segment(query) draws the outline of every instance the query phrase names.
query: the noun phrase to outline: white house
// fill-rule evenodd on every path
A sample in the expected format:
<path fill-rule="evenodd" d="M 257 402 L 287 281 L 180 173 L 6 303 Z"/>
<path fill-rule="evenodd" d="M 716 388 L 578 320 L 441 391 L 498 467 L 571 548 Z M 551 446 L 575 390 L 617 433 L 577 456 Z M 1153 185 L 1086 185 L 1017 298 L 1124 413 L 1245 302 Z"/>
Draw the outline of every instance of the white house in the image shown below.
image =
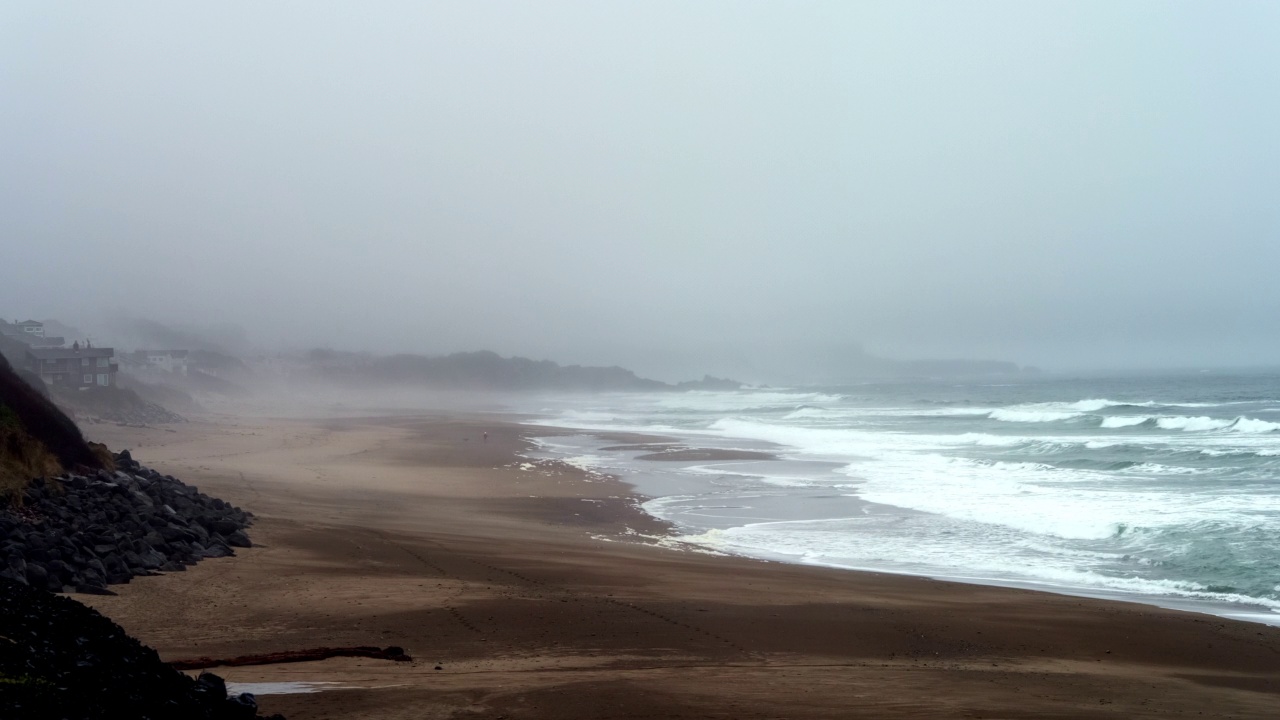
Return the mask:
<path fill-rule="evenodd" d="M 188 358 L 189 352 L 185 350 L 140 350 L 135 353 L 135 357 L 144 362 L 147 369 L 158 370 L 186 375 L 188 368 Z"/>
<path fill-rule="evenodd" d="M 15 327 L 22 331 L 23 333 L 37 337 L 44 337 L 44 326 L 42 322 L 31 320 L 15 323 Z"/>

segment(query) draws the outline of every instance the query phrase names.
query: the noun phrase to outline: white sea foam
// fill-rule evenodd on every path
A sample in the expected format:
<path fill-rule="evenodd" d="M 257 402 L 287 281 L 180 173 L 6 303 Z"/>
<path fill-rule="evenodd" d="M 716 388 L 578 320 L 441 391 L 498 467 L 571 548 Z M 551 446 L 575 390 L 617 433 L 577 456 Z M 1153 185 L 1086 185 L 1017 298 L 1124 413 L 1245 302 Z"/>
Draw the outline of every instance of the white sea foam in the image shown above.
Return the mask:
<path fill-rule="evenodd" d="M 1129 403 L 1106 399 L 1087 399 L 1073 402 L 1056 402 L 1034 403 L 1013 406 L 996 410 L 991 413 L 992 419 L 1026 422 L 1051 422 L 1090 413 L 1095 413 L 1106 408 L 1131 405 L 1140 406 L 1155 406 L 1155 403 Z M 1042 420 L 1036 419 L 1041 417 L 1047 418 Z"/>
<path fill-rule="evenodd" d="M 930 453 L 887 452 L 875 459 L 850 464 L 844 471 L 864 481 L 857 493 L 866 500 L 995 527 L 1013 528 L 1024 532 L 1074 539 L 1100 539 L 1112 536 L 1121 528 L 1171 526 L 1203 521 L 1235 522 L 1258 513 L 1280 513 L 1280 497 L 1273 495 L 1259 496 L 1246 493 L 1222 493 L 1211 496 L 1183 495 L 1126 486 L 1111 472 L 1053 467 L 1039 463 L 982 461 Z M 1148 462 L 1129 469 L 1134 476 L 1197 474 L 1204 471 Z"/>
<path fill-rule="evenodd" d="M 1059 468 L 1040 463 L 984 461 L 946 456 L 942 451 L 963 444 L 1017 444 L 1029 439 L 979 434 L 931 436 L 837 428 L 814 428 L 729 418 L 714 421 L 708 430 L 725 436 L 767 441 L 789 447 L 795 456 L 847 461 L 845 474 L 864 480 L 858 494 L 870 501 L 986 524 L 1069 538 L 1106 538 L 1123 526 L 1159 526 L 1208 517 L 1226 519 L 1248 506 L 1233 496 L 1219 496 L 1210 500 L 1194 497 L 1172 502 L 1168 493 L 1131 491 L 1116 483 L 1112 472 Z M 1086 438 L 1041 438 L 1038 450 L 1048 452 L 1051 445 L 1099 449 L 1112 446 L 1108 439 Z M 1143 476 L 1182 473 L 1175 466 L 1152 463 L 1131 472 Z M 1257 503 L 1280 506 L 1273 500 L 1254 498 Z"/>
<path fill-rule="evenodd" d="M 1154 401 L 1130 402 L 1105 399 L 1087 399 L 1068 404 L 1067 407 L 1084 412 L 1094 412 L 1111 407 L 1121 407 L 1126 406 L 1151 408 L 1160 407 L 1178 407 L 1199 408 L 1220 407 L 1244 404 L 1251 404 L 1257 401 L 1238 401 L 1213 403 L 1199 402 L 1164 402 Z M 1045 405 L 1055 405 L 1055 403 L 1045 403 Z"/>
<path fill-rule="evenodd" d="M 1178 430 L 1186 432 L 1198 432 L 1220 430 L 1231 426 L 1236 421 L 1202 416 L 1198 417 L 1177 416 L 1173 417 L 1161 417 L 1156 420 L 1157 426 L 1162 429 L 1173 430 Z"/>
<path fill-rule="evenodd" d="M 1052 455 L 1062 453 L 1062 452 L 1075 450 L 1083 446 L 1081 442 L 1074 440 L 1069 440 L 1050 438 L 1034 441 L 1029 441 L 1024 449 L 1030 452 L 1045 455 Z"/>
<path fill-rule="evenodd" d="M 868 501 L 932 513 L 940 516 L 1066 538 L 1104 538 L 1113 535 L 1119 525 L 1132 518 L 1113 507 L 1111 494 L 1094 490 L 1068 490 L 1060 485 L 1069 477 L 1079 482 L 1098 480 L 1097 474 L 1086 471 L 1063 471 L 1035 463 L 986 462 L 928 454 L 892 456 L 851 466 L 847 470 L 866 481 L 859 494 Z"/>
<path fill-rule="evenodd" d="M 1268 433 L 1275 432 L 1280 429 L 1280 423 L 1261 420 L 1243 417 L 1236 420 L 1232 426 L 1232 430 L 1237 432 L 1252 433 Z"/>
<path fill-rule="evenodd" d="M 1237 418 L 1212 409 L 1182 416 L 1174 407 L 1220 407 L 1231 403 L 1122 402 L 1105 398 L 1001 405 L 991 397 L 1036 398 L 1034 389 L 989 395 L 976 393 L 947 407 L 924 407 L 910 395 L 868 407 L 873 391 L 852 400 L 838 395 L 781 391 L 610 396 L 597 404 L 579 403 L 571 420 L 555 423 L 587 429 L 632 430 L 673 435 L 696 447 L 757 447 L 749 442 L 773 442 L 782 461 L 756 465 L 711 463 L 643 468 L 643 472 L 689 476 L 673 485 L 661 477 L 657 488 L 706 488 L 706 494 L 661 498 L 645 506 L 651 512 L 699 527 L 736 522 L 755 523 L 691 538 L 701 544 L 739 553 L 789 557 L 804 562 L 979 579 L 995 579 L 1231 601 L 1229 594 L 1213 594 L 1194 572 L 1161 569 L 1161 558 L 1206 551 L 1201 543 L 1219 528 L 1259 528 L 1265 538 L 1280 522 L 1280 495 L 1264 482 L 1280 451 L 1280 425 L 1259 409 L 1241 409 Z M 826 525 L 762 523 L 803 513 L 848 512 L 861 504 L 834 500 L 827 489 L 844 486 L 869 503 L 868 516 Z M 610 455 L 573 440 L 556 450 L 591 467 L 628 468 L 630 454 Z M 813 460 L 839 463 L 840 473 L 826 476 L 828 465 L 805 466 Z M 1130 566 L 1136 575 L 1112 577 Z M 1259 536 L 1240 533 L 1243 543 Z M 893 520 L 877 523 L 877 512 Z"/>
<path fill-rule="evenodd" d="M 1110 407 L 1130 404 L 1106 399 L 1090 399 L 1088 400 L 1082 400 L 1068 405 L 1071 409 L 1082 412 L 1090 413 Z"/>
<path fill-rule="evenodd" d="M 1145 416 L 1111 416 L 1103 418 L 1100 426 L 1104 428 L 1115 429 L 1140 425 L 1151 419 Z"/>
<path fill-rule="evenodd" d="M 1113 407 L 1144 407 L 1148 408 L 1167 407 L 1210 408 L 1240 403 L 1165 403 L 1153 401 L 1135 402 L 1128 402 L 1105 399 L 1087 399 L 1068 403 L 1054 402 L 1024 404 L 990 411 L 988 415 L 991 419 L 1009 422 L 1056 422 L 1073 419 L 1086 414 L 1092 414 Z M 1121 417 L 1128 419 L 1129 416 L 1118 416 L 1111 418 L 1105 418 L 1102 426 L 1110 428 L 1126 427 L 1128 424 L 1118 424 Z M 1130 424 L 1136 425 L 1146 420 L 1145 417 Z"/>
<path fill-rule="evenodd" d="M 1209 468 L 1196 468 L 1180 466 L 1173 466 L 1164 464 L 1149 462 L 1135 464 L 1125 469 L 1125 473 L 1136 473 L 1166 475 L 1188 475 L 1203 474 L 1215 471 Z"/>
<path fill-rule="evenodd" d="M 1195 417 L 1181 416 L 1161 417 L 1156 419 L 1157 426 L 1163 429 L 1176 430 L 1187 432 L 1205 432 L 1229 429 L 1234 432 L 1255 434 L 1262 433 L 1272 433 L 1280 430 L 1280 423 L 1245 417 L 1241 416 L 1233 419 L 1215 418 L 1204 416 Z"/>
<path fill-rule="evenodd" d="M 804 563 L 855 569 L 935 575 L 939 577 L 993 582 L 1019 580 L 1053 587 L 1102 590 L 1145 595 L 1170 596 L 1225 603 L 1258 605 L 1280 612 L 1280 601 L 1234 593 L 1217 592 L 1198 582 L 1111 575 L 1080 568 L 1081 562 L 1114 562 L 1122 558 L 1116 553 L 1087 553 L 1062 549 L 1061 545 L 1023 543 L 1016 534 L 998 533 L 956 525 L 939 527 L 909 518 L 889 518 L 887 522 L 877 522 L 871 518 L 849 518 L 833 520 L 759 523 L 722 530 L 717 529 L 682 537 L 683 541 L 726 553 L 792 557 Z M 1035 563 L 1009 552 L 1010 545 L 1021 545 L 1035 553 Z"/>
<path fill-rule="evenodd" d="M 1013 462 L 986 462 L 925 452 L 926 448 L 938 446 L 936 438 L 853 431 L 788 427 L 736 420 L 721 420 L 713 426 L 728 433 L 792 446 L 805 454 L 821 457 L 864 458 L 845 467 L 845 474 L 865 480 L 858 494 L 870 501 L 952 517 L 1075 538 L 1101 538 L 1113 534 L 1119 525 L 1134 519 L 1107 509 L 1113 494 L 1102 491 L 1065 493 L 1060 486 L 1088 482 L 1105 485 L 1106 475 L 1088 471 L 1067 471 L 1039 463 Z M 1154 496 L 1148 504 L 1156 504 Z"/>
<path fill-rule="evenodd" d="M 943 439 L 938 437 L 860 430 L 847 427 L 806 427 L 732 418 L 723 418 L 710 424 L 708 431 L 720 436 L 763 441 L 793 448 L 796 454 L 809 457 L 841 460 L 870 455 L 889 449 L 925 448 L 938 446 Z"/>
<path fill-rule="evenodd" d="M 604 471 L 607 467 L 605 459 L 599 456 L 587 455 L 579 455 L 581 456 L 565 457 L 560 460 L 565 464 L 588 473 L 598 473 Z"/>
<path fill-rule="evenodd" d="M 730 436 L 764 441 L 790 446 L 805 452 L 821 452 L 825 448 L 838 451 L 847 448 L 850 442 L 860 438 L 863 434 L 853 430 L 812 428 L 790 425 L 784 425 L 732 418 L 722 418 L 711 423 L 708 430 Z"/>

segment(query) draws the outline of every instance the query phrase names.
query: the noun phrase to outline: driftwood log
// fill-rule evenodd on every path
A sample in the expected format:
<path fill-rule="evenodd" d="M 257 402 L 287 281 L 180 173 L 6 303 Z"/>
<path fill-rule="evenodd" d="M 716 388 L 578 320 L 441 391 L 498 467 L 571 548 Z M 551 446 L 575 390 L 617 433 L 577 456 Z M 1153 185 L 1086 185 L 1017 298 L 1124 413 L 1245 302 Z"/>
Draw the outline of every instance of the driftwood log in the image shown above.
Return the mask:
<path fill-rule="evenodd" d="M 334 657 L 364 657 L 402 662 L 407 662 L 413 660 L 399 647 L 352 646 L 354 647 L 325 647 L 303 650 L 241 656 L 223 659 L 204 657 L 194 659 L 174 661 L 168 664 L 179 670 L 190 670 L 221 666 L 243 666 L 276 664 L 322 660 Z"/>

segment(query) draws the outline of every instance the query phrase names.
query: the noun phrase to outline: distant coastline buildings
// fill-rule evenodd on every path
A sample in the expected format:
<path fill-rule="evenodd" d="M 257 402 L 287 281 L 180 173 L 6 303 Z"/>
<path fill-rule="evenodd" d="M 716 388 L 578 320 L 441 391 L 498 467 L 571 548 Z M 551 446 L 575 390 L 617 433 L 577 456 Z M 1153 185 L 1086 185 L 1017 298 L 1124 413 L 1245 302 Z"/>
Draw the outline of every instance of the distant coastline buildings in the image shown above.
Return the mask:
<path fill-rule="evenodd" d="M 94 387 L 112 387 L 116 385 L 116 375 L 118 368 L 112 348 L 80 348 L 77 342 L 72 348 L 32 348 L 26 351 L 27 368 L 38 375 L 46 384 L 79 389 Z"/>
<path fill-rule="evenodd" d="M 58 336 L 46 336 L 44 323 L 32 320 L 10 323 L 0 319 L 0 335 L 33 347 L 62 347 L 65 343 L 65 338 Z"/>
<path fill-rule="evenodd" d="M 137 350 L 129 355 L 128 359 L 130 367 L 147 370 L 155 370 L 184 375 L 188 375 L 189 359 L 190 354 L 188 350 Z"/>
<path fill-rule="evenodd" d="M 76 389 L 116 386 L 118 367 L 113 348 L 95 348 L 86 340 L 83 346 L 78 341 L 65 348 L 65 339 L 60 336 L 46 336 L 44 322 L 32 320 L 9 322 L 0 319 L 0 337 L 7 341 L 4 352 L 15 364 L 37 375 L 47 385 Z"/>

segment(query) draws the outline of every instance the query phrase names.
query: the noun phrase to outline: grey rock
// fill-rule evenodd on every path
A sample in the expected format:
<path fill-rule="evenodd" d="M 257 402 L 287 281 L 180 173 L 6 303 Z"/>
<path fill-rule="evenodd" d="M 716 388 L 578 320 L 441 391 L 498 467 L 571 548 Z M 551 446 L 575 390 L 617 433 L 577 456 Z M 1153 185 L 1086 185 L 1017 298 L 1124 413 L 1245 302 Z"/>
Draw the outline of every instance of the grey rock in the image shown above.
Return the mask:
<path fill-rule="evenodd" d="M 241 528 L 241 524 L 228 520 L 220 520 L 213 521 L 212 530 L 224 536 L 237 531 Z"/>
<path fill-rule="evenodd" d="M 227 545 L 221 542 L 213 541 L 204 551 L 203 556 L 207 558 L 213 558 L 233 556 L 235 552 Z"/>

